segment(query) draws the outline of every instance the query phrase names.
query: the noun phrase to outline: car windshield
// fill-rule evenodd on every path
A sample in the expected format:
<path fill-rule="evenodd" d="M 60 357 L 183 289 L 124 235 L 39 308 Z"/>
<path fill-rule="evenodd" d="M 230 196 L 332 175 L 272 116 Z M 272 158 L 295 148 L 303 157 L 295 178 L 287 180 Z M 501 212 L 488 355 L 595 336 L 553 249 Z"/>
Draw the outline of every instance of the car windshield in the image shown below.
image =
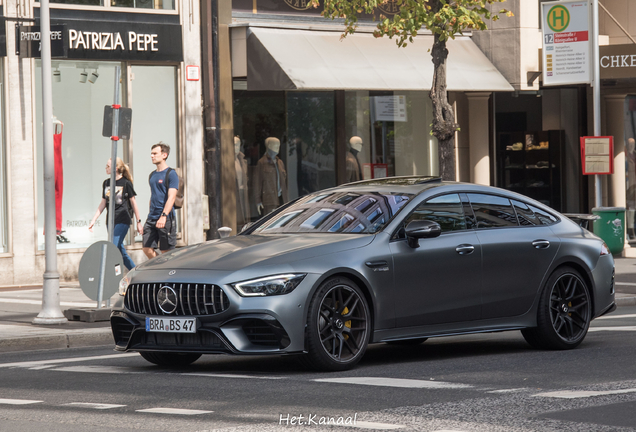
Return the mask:
<path fill-rule="evenodd" d="M 301 198 L 270 219 L 260 224 L 253 232 L 254 234 L 318 232 L 331 233 L 348 233 L 371 234 L 380 231 L 414 195 L 408 194 L 356 192 L 320 192 Z"/>

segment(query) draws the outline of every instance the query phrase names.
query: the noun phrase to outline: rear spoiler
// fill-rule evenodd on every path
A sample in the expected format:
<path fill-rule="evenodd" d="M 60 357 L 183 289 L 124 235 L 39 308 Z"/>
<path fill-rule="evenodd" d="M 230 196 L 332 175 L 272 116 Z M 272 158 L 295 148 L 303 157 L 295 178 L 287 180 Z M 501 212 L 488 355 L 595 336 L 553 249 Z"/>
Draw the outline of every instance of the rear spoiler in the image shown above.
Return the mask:
<path fill-rule="evenodd" d="M 566 214 L 562 214 L 567 217 L 584 228 L 588 229 L 589 222 L 600 219 L 600 216 L 591 214 L 564 213 Z"/>

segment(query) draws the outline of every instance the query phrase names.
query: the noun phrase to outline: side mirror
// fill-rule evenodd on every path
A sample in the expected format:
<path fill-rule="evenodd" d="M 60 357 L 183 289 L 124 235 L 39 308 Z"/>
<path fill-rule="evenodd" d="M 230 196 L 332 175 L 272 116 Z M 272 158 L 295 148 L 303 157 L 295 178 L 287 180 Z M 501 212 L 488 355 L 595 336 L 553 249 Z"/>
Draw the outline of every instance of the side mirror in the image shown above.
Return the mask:
<path fill-rule="evenodd" d="M 438 237 L 441 233 L 441 226 L 436 222 L 425 220 L 417 220 L 409 223 L 405 229 L 408 245 L 413 248 L 418 248 L 419 244 L 418 240 L 421 238 L 431 238 Z"/>

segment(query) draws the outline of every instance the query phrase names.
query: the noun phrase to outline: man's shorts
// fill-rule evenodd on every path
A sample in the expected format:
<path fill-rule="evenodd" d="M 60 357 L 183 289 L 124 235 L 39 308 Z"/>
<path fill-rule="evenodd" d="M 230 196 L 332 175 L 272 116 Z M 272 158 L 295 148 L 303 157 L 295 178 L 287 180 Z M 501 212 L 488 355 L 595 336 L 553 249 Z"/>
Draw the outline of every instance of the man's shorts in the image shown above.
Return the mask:
<path fill-rule="evenodd" d="M 167 217 L 164 228 L 159 228 L 155 227 L 157 220 L 147 220 L 144 226 L 143 241 L 143 247 L 153 248 L 154 249 L 159 248 L 159 250 L 164 251 L 170 250 L 176 248 L 176 224 L 173 218 Z"/>

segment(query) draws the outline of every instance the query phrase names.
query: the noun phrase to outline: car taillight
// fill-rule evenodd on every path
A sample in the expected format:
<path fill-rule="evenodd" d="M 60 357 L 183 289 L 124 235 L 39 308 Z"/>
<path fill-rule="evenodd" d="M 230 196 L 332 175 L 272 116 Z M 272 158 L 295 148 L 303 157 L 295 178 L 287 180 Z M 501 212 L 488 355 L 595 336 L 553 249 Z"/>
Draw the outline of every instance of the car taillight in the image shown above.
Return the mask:
<path fill-rule="evenodd" d="M 608 255 L 611 253 L 608 247 L 604 241 L 602 244 L 600 255 L 602 256 L 604 255 Z"/>

